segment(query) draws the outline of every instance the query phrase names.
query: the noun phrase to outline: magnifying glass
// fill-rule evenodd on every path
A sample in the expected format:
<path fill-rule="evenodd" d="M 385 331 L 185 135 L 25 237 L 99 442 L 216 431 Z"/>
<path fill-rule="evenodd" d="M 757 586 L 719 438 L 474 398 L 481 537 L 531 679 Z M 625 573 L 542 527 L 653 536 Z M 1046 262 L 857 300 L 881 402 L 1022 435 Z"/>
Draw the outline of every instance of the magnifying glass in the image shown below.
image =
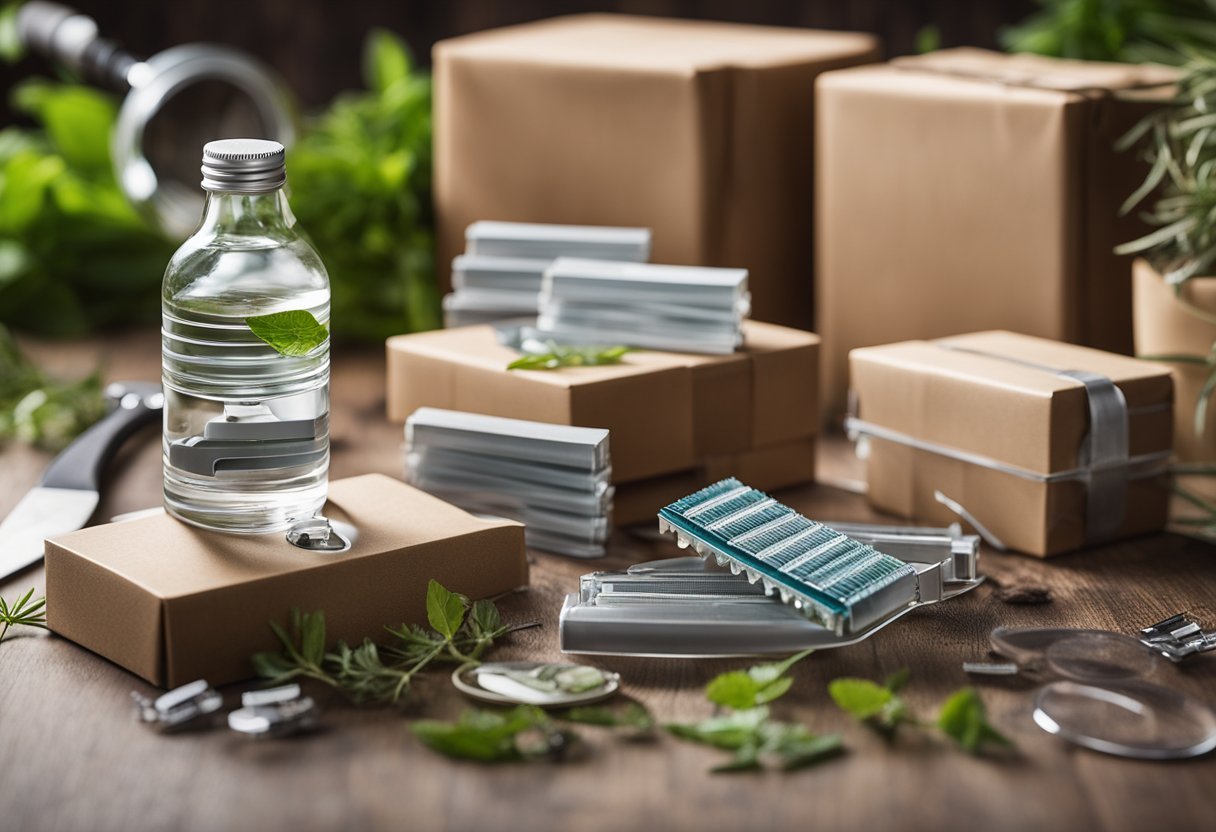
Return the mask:
<path fill-rule="evenodd" d="M 201 214 L 203 197 L 198 181 L 199 148 L 208 140 L 235 136 L 273 139 L 289 147 L 295 135 L 294 109 L 285 87 L 268 68 L 243 52 L 222 45 L 198 43 L 173 47 L 141 61 L 112 41 L 101 37 L 95 20 L 58 3 L 31 0 L 18 11 L 18 33 L 26 47 L 61 64 L 90 83 L 124 94 L 109 151 L 117 180 L 127 198 L 169 236 L 183 238 L 193 230 Z"/>

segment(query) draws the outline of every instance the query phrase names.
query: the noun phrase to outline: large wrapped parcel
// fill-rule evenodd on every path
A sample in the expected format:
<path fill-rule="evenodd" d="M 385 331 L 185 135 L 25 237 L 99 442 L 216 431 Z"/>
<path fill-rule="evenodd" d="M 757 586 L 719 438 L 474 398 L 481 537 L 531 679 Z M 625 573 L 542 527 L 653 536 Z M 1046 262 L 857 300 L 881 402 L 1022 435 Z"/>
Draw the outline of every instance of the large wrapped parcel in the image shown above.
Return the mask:
<path fill-rule="evenodd" d="M 479 219 L 651 228 L 654 262 L 749 268 L 756 319 L 810 328 L 812 295 L 813 85 L 819 72 L 876 60 L 877 42 L 869 35 L 611 15 L 578 15 L 468 35 L 438 43 L 433 52 L 435 79 L 435 191 L 439 263 L 445 267 L 462 248 L 465 227 Z"/>
<path fill-rule="evenodd" d="M 858 414 L 846 423 L 865 451 L 869 500 L 877 509 L 938 524 L 964 519 L 992 541 L 1018 551 L 1046 557 L 1104 541 L 1161 530 L 1165 524 L 1170 493 L 1166 471 L 1171 450 L 1173 387 L 1168 368 L 1153 362 L 1009 332 L 991 331 L 928 341 L 913 341 L 853 350 L 849 365 Z"/>
<path fill-rule="evenodd" d="M 767 489 L 813 480 L 814 439 L 818 432 L 818 338 L 812 333 L 747 320 L 743 326 L 744 346 L 728 356 L 642 351 L 627 353 L 619 365 L 565 367 L 559 370 L 507 370 L 519 353 L 500 343 L 493 326 L 476 326 L 391 337 L 387 343 L 387 407 L 391 421 L 403 422 L 421 406 L 549 423 L 609 430 L 614 483 L 617 487 L 615 517 L 622 524 L 649 517 L 674 497 L 732 473 L 728 468 L 737 465 Z M 638 485 L 623 493 L 623 484 Z"/>
<path fill-rule="evenodd" d="M 1114 145 L 1139 119 L 1169 97 L 1175 71 L 1162 67 L 1080 62 L 963 49 L 949 50 L 885 64 L 826 73 L 817 82 L 816 315 L 824 347 L 825 414 L 832 418 L 845 411 L 846 357 L 852 348 L 917 338 L 936 338 L 984 329 L 1006 329 L 1123 353 L 1131 353 L 1130 258 L 1114 256 L 1113 248 L 1144 233 L 1136 216 L 1120 217 L 1120 206 L 1148 173 L 1136 152 L 1118 152 Z"/>

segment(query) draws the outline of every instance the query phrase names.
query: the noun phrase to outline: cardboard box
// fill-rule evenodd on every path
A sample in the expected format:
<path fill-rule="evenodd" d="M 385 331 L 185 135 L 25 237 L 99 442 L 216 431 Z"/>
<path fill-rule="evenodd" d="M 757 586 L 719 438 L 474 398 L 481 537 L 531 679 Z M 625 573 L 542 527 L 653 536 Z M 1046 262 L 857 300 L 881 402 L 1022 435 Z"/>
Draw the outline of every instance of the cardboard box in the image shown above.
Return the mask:
<path fill-rule="evenodd" d="M 290 546 L 281 534 L 249 536 L 216 534 L 191 527 L 165 515 L 88 528 L 46 541 L 46 578 L 49 628 L 161 687 L 174 687 L 201 677 L 219 685 L 251 676 L 249 658 L 254 652 L 278 649 L 267 622 L 285 622 L 292 608 L 325 611 L 329 640 L 356 643 L 367 637 L 381 641 L 384 624 L 426 623 L 425 594 L 430 578 L 473 599 L 493 596 L 528 584 L 523 527 L 513 521 L 485 521 L 383 474 L 368 475 L 332 482 L 326 516 L 352 523 L 359 531 L 352 548 L 344 553 L 309 552 Z"/>
<path fill-rule="evenodd" d="M 769 492 L 815 482 L 815 437 L 808 437 L 736 454 L 709 458 L 691 471 L 623 484 L 616 487 L 613 508 L 613 522 L 617 527 L 654 522 L 659 509 L 706 486 L 732 475 L 752 487 Z"/>
<path fill-rule="evenodd" d="M 435 200 L 441 282 L 446 290 L 448 263 L 463 249 L 465 227 L 481 219 L 643 227 L 653 229 L 652 262 L 749 268 L 755 318 L 811 329 L 813 80 L 822 71 L 877 60 L 879 47 L 871 35 L 598 14 L 565 17 L 464 36 L 436 44 L 433 53 L 435 85 Z"/>
<path fill-rule="evenodd" d="M 741 351 L 727 357 L 642 351 L 627 354 L 619 365 L 565 368 L 555 371 L 509 371 L 505 368 L 518 354 L 499 344 L 492 326 L 477 326 L 391 337 L 387 343 L 387 403 L 389 420 L 402 422 L 418 407 L 427 406 L 537 421 L 610 429 L 614 483 L 622 483 L 694 469 L 708 457 L 723 456 L 808 437 L 818 433 L 817 335 L 751 320 L 744 325 L 745 345 Z"/>
<path fill-rule="evenodd" d="M 1042 556 L 1069 551 L 1094 542 L 1160 530 L 1165 525 L 1169 496 L 1165 473 L 1171 446 L 1173 386 L 1167 367 L 1119 355 L 1008 332 L 985 332 L 928 342 L 914 341 L 854 350 L 849 360 L 859 417 L 850 424 L 868 444 L 867 475 L 869 501 L 877 508 L 939 525 L 960 519 L 936 498 L 937 491 L 955 502 L 1009 548 Z M 1088 372 L 1112 380 L 1118 391 L 1090 392 L 1082 381 L 1057 371 Z"/>
<path fill-rule="evenodd" d="M 1140 236 L 1143 227 L 1135 216 L 1119 218 L 1120 205 L 1148 173 L 1134 152 L 1116 152 L 1113 145 L 1132 125 L 1169 95 L 1175 71 L 1163 67 L 1071 61 L 961 49 L 824 74 L 817 81 L 816 328 L 824 340 L 824 414 L 833 420 L 845 411 L 848 351 L 856 347 L 999 328 L 1126 353 L 1131 353 L 1130 258 L 1113 255 L 1114 246 Z"/>

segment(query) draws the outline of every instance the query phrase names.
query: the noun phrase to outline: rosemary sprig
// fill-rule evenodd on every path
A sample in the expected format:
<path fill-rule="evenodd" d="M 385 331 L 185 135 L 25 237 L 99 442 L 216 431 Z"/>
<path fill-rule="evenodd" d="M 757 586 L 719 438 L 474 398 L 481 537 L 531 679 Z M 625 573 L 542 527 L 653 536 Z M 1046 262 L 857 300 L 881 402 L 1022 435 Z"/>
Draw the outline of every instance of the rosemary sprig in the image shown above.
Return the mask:
<path fill-rule="evenodd" d="M 397 628 L 384 628 L 395 640 L 382 648 L 369 638 L 353 647 L 341 642 L 328 651 L 324 612 L 303 613 L 293 609 L 287 628 L 275 623 L 269 625 L 283 648 L 279 653 L 262 652 L 251 657 L 255 672 L 275 686 L 297 678 L 310 678 L 335 688 L 357 703 L 397 703 L 407 694 L 415 677 L 435 661 L 474 665 L 496 639 L 519 627 L 504 625 L 495 604 L 486 600 L 472 603 L 433 580 L 428 584 L 427 601 L 428 622 L 433 629 L 403 624 Z"/>
<path fill-rule="evenodd" d="M 46 629 L 45 604 L 45 598 L 32 599 L 34 591 L 32 587 L 26 594 L 10 605 L 4 599 L 0 597 L 0 641 L 4 638 L 11 626 L 21 625 Z"/>

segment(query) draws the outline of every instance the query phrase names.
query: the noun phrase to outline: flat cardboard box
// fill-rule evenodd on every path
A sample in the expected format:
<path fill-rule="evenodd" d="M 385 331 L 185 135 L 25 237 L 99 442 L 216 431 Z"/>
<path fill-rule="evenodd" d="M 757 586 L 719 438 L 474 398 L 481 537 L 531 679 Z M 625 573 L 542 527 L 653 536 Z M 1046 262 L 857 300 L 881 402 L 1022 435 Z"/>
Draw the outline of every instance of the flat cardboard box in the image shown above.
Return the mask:
<path fill-rule="evenodd" d="M 247 536 L 207 532 L 162 515 L 84 529 L 46 541 L 46 578 L 49 628 L 161 687 L 175 687 L 201 677 L 218 685 L 251 677 L 250 657 L 254 652 L 278 649 L 267 622 L 285 622 L 292 608 L 325 611 L 329 642 L 359 643 L 366 637 L 382 641 L 384 624 L 426 623 L 425 596 L 430 578 L 473 599 L 490 597 L 528 585 L 523 527 L 515 522 L 482 520 L 390 477 L 374 474 L 331 482 L 326 516 L 352 523 L 359 531 L 351 549 L 343 553 L 310 552 L 290 546 L 282 534 Z"/>
<path fill-rule="evenodd" d="M 391 337 L 387 343 L 387 403 L 389 420 L 402 422 L 417 408 L 426 406 L 553 423 L 610 429 L 614 482 L 618 484 L 693 469 L 708 457 L 725 456 L 818 434 L 817 335 L 750 320 L 744 324 L 745 346 L 728 357 L 643 351 L 628 353 L 619 365 L 565 368 L 554 371 L 507 371 L 506 366 L 519 355 L 498 343 L 493 327 L 477 326 Z"/>
<path fill-rule="evenodd" d="M 1128 354 L 1132 348 L 1130 258 L 1115 256 L 1114 246 L 1140 236 L 1144 228 L 1136 216 L 1119 217 L 1119 206 L 1148 173 L 1135 152 L 1116 152 L 1114 145 L 1134 123 L 1168 97 L 1175 71 L 1164 67 L 1072 61 L 962 49 L 823 74 L 817 82 L 816 329 L 824 339 L 824 416 L 836 422 L 846 409 L 847 355 L 854 348 L 911 339 L 928 339 L 986 329 L 1006 329 Z"/>
<path fill-rule="evenodd" d="M 463 250 L 465 227 L 481 219 L 651 228 L 653 235 L 652 262 L 749 268 L 755 318 L 810 329 L 812 296 L 813 84 L 819 72 L 878 60 L 878 45 L 872 35 L 589 13 L 471 34 L 438 43 L 433 52 L 435 83 L 435 200 L 441 285 L 447 290 L 447 264 Z"/>
<path fill-rule="evenodd" d="M 613 523 L 618 527 L 654 522 L 659 509 L 708 485 L 732 476 L 752 487 L 768 492 L 814 483 L 816 437 L 801 439 L 725 456 L 711 457 L 692 470 L 616 486 L 613 505 Z"/>
<path fill-rule="evenodd" d="M 1171 445 L 1173 386 L 1167 367 L 1119 355 L 1008 332 L 987 332 L 953 337 L 937 342 L 915 341 L 853 350 L 849 360 L 859 420 L 913 439 L 1043 476 L 1081 468 L 1081 447 L 1090 427 L 1089 401 L 1081 382 L 1041 369 L 1085 370 L 1109 377 L 1123 393 L 1128 409 L 1128 456 L 1133 457 L 1167 456 Z M 1078 480 L 1030 478 L 871 435 L 868 440 L 867 479 L 869 500 L 876 508 L 939 525 L 960 519 L 934 497 L 937 491 L 958 502 L 1010 548 L 1044 557 L 1086 545 L 1086 486 Z M 1129 482 L 1118 537 L 1160 530 L 1166 521 L 1169 494 L 1163 474 Z"/>

